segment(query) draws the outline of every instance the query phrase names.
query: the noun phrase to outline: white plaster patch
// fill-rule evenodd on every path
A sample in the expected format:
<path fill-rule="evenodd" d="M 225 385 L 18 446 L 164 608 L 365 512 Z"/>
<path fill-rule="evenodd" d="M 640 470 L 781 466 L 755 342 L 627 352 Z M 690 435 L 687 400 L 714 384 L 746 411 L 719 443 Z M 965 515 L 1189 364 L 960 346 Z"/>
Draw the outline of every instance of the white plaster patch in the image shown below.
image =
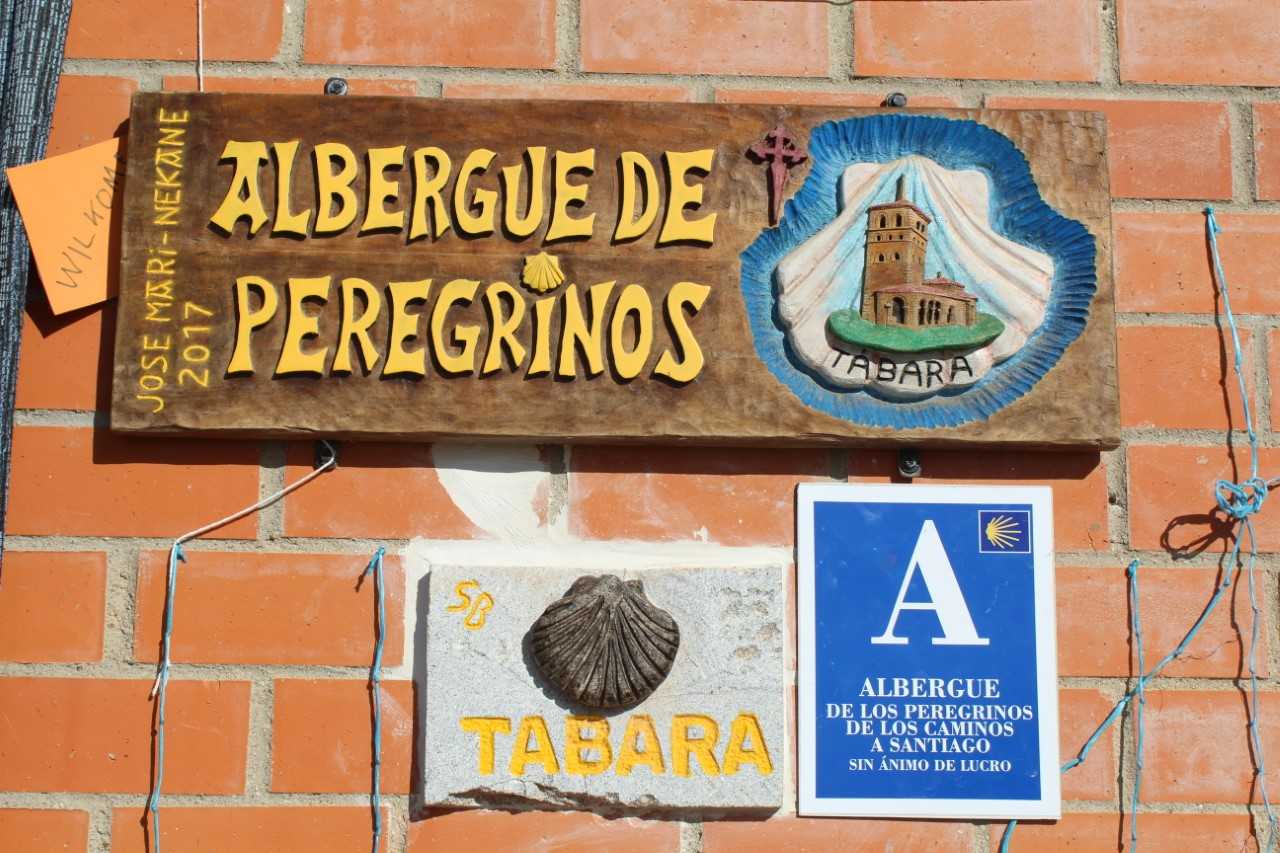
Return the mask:
<path fill-rule="evenodd" d="M 545 504 L 550 484 L 548 466 L 536 447 L 528 445 L 472 444 L 453 442 L 441 442 L 433 445 L 432 454 L 438 478 L 454 503 L 476 527 L 495 538 L 520 541 L 544 535 L 543 518 L 538 509 L 539 502 Z"/>
<path fill-rule="evenodd" d="M 420 644 L 414 661 L 420 699 L 424 804 L 431 806 L 538 806 L 645 814 L 685 809 L 720 811 L 774 811 L 782 805 L 786 750 L 784 657 L 786 561 L 759 553 L 736 567 L 637 568 L 620 559 L 583 561 L 583 551 L 571 548 L 579 562 L 566 557 L 544 566 L 526 559 L 521 566 L 433 564 L 428 581 L 420 582 L 417 605 Z M 673 615 L 681 631 L 680 648 L 670 674 L 650 697 L 634 707 L 614 712 L 573 708 L 543 684 L 525 650 L 525 634 L 546 606 L 561 596 L 578 576 L 605 572 L 642 580 L 649 599 Z M 609 724 L 610 768 L 598 773 L 571 772 L 566 719 L 575 716 L 600 717 Z M 661 745 L 662 773 L 640 764 L 624 775 L 616 772 L 625 730 L 637 715 L 650 718 Z M 694 757 L 680 761 L 675 748 L 678 715 L 701 715 L 716 721 L 715 767 L 709 770 Z M 556 755 L 556 773 L 533 761 L 517 772 L 510 764 L 520 722 L 531 716 L 542 719 Z M 739 733 L 755 726 L 768 756 L 737 765 L 725 760 L 737 720 Z M 468 717 L 508 720 L 509 732 L 495 734 L 491 769 L 481 768 L 481 736 L 461 726 Z M 467 628 L 468 614 L 484 610 L 483 624 Z M 751 554 L 753 549 L 703 548 L 696 550 Z M 586 748 L 585 759 L 603 759 L 598 749 Z M 748 740 L 744 746 L 753 753 L 761 747 Z M 491 602 L 475 606 L 487 592 Z M 432 546 L 417 542 L 410 550 Z M 658 555 L 669 563 L 675 554 Z"/>

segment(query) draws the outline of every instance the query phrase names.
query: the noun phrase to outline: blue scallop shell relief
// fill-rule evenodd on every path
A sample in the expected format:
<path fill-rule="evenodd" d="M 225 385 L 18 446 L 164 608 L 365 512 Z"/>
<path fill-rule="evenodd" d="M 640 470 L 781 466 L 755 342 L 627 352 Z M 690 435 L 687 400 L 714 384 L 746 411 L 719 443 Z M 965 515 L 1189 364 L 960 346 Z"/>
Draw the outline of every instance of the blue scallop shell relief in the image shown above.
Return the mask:
<path fill-rule="evenodd" d="M 769 369 L 807 405 L 843 420 L 867 426 L 904 429 L 950 427 L 987 418 L 1027 393 L 1053 366 L 1084 329 L 1096 285 L 1096 243 L 1084 225 L 1055 212 L 1041 197 L 1024 156 L 1005 135 L 974 121 L 922 116 L 884 115 L 828 122 L 813 129 L 808 143 L 812 168 L 800 191 L 787 202 L 780 226 L 765 230 L 741 255 L 741 284 L 757 352 Z M 862 390 L 835 390 L 813 377 L 790 352 L 783 328 L 775 320 L 773 274 L 782 257 L 811 237 L 836 216 L 839 179 L 846 166 L 860 162 L 887 162 L 912 154 L 926 156 L 948 169 L 979 169 L 990 179 L 991 226 L 1000 235 L 1048 254 L 1054 260 L 1054 277 L 1044 320 L 1021 349 L 969 388 L 952 389 L 925 400 L 903 402 L 880 399 Z"/>

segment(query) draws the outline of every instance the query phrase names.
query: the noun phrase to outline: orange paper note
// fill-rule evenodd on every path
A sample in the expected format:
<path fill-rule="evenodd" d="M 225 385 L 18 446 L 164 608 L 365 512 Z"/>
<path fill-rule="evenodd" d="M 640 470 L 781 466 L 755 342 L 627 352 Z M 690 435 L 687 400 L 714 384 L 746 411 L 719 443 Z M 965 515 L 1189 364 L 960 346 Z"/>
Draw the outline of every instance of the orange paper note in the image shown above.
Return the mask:
<path fill-rule="evenodd" d="M 86 148 L 6 170 L 23 221 L 46 295 L 55 315 L 105 301 L 116 293 L 124 165 L 121 139 L 115 138 Z"/>

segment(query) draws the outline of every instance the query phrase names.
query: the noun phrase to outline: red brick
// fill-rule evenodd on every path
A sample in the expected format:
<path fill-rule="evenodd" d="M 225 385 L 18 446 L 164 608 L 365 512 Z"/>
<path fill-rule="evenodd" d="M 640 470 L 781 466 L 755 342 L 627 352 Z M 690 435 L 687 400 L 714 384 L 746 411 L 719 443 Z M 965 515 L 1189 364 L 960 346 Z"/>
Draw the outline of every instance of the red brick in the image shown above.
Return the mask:
<path fill-rule="evenodd" d="M 40 299 L 29 302 L 24 318 L 18 373 L 16 405 L 21 409 L 58 409 L 88 411 L 109 409 L 112 356 L 115 324 L 115 303 L 57 316 L 52 315 L 46 300 Z"/>
<path fill-rule="evenodd" d="M 1233 370 L 1234 356 L 1229 332 L 1212 327 L 1143 326 L 1117 328 L 1121 415 L 1122 425 L 1126 427 L 1147 427 L 1219 429 L 1242 428 L 1244 421 L 1238 382 Z M 1251 401 L 1255 401 L 1249 352 L 1250 336 L 1247 330 L 1241 330 L 1240 339 L 1245 355 L 1245 373 Z"/>
<path fill-rule="evenodd" d="M 446 66 L 510 68 L 551 68 L 555 61 L 555 0 L 456 0 L 450 3 L 433 3 L 425 7 L 412 3 L 370 3 L 363 0 L 311 0 L 307 7 L 303 60 L 313 63 L 372 65 Z"/>
<path fill-rule="evenodd" d="M 1130 445 L 1128 449 L 1130 547 L 1142 550 L 1161 549 L 1197 553 L 1197 543 L 1209 536 L 1208 553 L 1218 553 L 1229 548 L 1229 527 L 1223 523 L 1213 494 L 1217 479 L 1243 480 L 1249 476 L 1249 456 L 1247 447 L 1237 447 L 1235 459 L 1237 468 L 1234 473 L 1226 449 L 1221 446 L 1184 446 Z M 1264 506 L 1262 513 L 1255 517 L 1253 526 L 1259 549 L 1265 551 L 1280 551 L 1280 524 L 1275 523 L 1278 511 L 1274 504 Z M 1280 449 L 1264 449 L 1260 453 L 1260 475 L 1271 476 L 1280 468 Z M 1213 509 L 1218 520 L 1211 525 L 1208 514 Z M 1167 528 L 1168 543 L 1161 542 Z"/>
<path fill-rule="evenodd" d="M 793 497 L 797 483 L 819 479 L 827 473 L 828 457 L 824 450 L 767 450 L 690 448 L 680 447 L 646 448 L 643 454 L 626 447 L 573 447 L 570 457 L 570 522 L 573 533 L 584 538 L 683 541 L 702 539 L 724 545 L 790 544 L 794 537 Z"/>
<path fill-rule="evenodd" d="M 1108 524 L 1108 494 L 1105 465 L 1097 453 L 1087 452 L 1050 453 L 979 451 L 926 451 L 921 454 L 922 474 L 916 481 L 924 483 L 985 483 L 997 485 L 1048 485 L 1053 489 L 1055 516 L 1055 547 L 1059 550 L 1105 550 L 1109 547 Z M 863 482 L 887 482 L 897 474 L 897 455 L 893 452 L 852 450 L 850 456 L 850 479 Z"/>
<path fill-rule="evenodd" d="M 1060 764 L 1064 764 L 1076 755 L 1113 707 L 1113 702 L 1099 691 L 1092 689 L 1059 689 L 1059 724 Z M 1062 775 L 1062 796 L 1064 800 L 1110 800 L 1117 795 L 1117 773 L 1114 754 L 1114 729 L 1110 729 L 1099 738 L 1086 761 Z"/>
<path fill-rule="evenodd" d="M 582 69 L 591 72 L 675 74 L 734 74 L 796 76 L 826 76 L 828 72 L 827 11 L 822 5 L 803 3 L 745 3 L 734 0 L 655 0 L 649 3 L 635 3 L 630 0 L 581 0 L 581 35 Z"/>
<path fill-rule="evenodd" d="M 1247 696 L 1239 690 L 1199 691 L 1149 690 L 1146 694 L 1144 772 L 1141 793 L 1143 802 L 1246 803 L 1254 776 L 1246 712 Z M 1280 746 L 1280 703 L 1274 693 L 1261 693 L 1259 726 L 1265 755 L 1273 757 Z M 1280 779 L 1280 771 L 1272 760 L 1267 776 L 1269 790 L 1274 791 Z"/>
<path fill-rule="evenodd" d="M 717 103 L 757 103 L 849 107 L 880 107 L 885 97 L 883 93 L 833 92 L 826 91 L 738 88 L 716 88 L 715 99 Z M 909 108 L 956 107 L 960 104 L 955 97 L 940 95 L 921 95 L 911 94 L 909 98 Z"/>
<path fill-rule="evenodd" d="M 364 666 L 371 664 L 375 646 L 376 600 L 371 576 L 357 587 L 357 580 L 367 565 L 368 555 L 338 555 L 227 553 L 188 550 L 186 563 L 179 563 L 176 606 L 182 612 L 173 629 L 171 658 L 179 662 Z M 161 634 L 168 551 L 146 551 L 141 556 L 138 578 L 134 654 L 135 660 L 157 661 Z M 404 578 L 397 559 L 385 560 L 385 600 L 387 620 L 384 665 L 395 666 L 402 662 Z"/>
<path fill-rule="evenodd" d="M 150 790 L 153 704 L 149 697 L 152 680 L 101 680 L 82 678 L 4 678 L 0 680 L 0 708 L 4 709 L 5 725 L 0 726 L 0 790 L 49 792 L 144 793 Z M 250 689 L 248 682 L 174 681 L 168 685 L 165 780 L 164 787 L 167 793 L 237 794 L 243 792 Z"/>
<path fill-rule="evenodd" d="M 102 658 L 106 570 L 106 554 L 100 553 L 23 552 L 8 550 L 0 573 L 0 660 L 27 662 L 93 662 Z"/>
<path fill-rule="evenodd" d="M 1280 104 L 1272 103 L 1259 103 L 1253 105 L 1253 116 L 1257 187 L 1257 198 L 1265 200 L 1280 200 Z"/>
<path fill-rule="evenodd" d="M 368 681 L 328 680 L 276 680 L 272 752 L 272 790 L 276 792 L 319 793 L 361 793 L 369 790 L 372 764 L 371 739 L 371 696 Z M 414 713 L 413 684 L 408 681 L 382 681 L 381 686 L 382 742 L 381 787 L 385 793 L 404 794 L 410 792 Z M 325 744 L 325 749 L 317 749 L 315 744 Z"/>
<path fill-rule="evenodd" d="M 881 0 L 854 4 L 854 71 L 861 76 L 871 76 L 1092 81 L 1098 79 L 1100 60 L 1100 26 L 1096 3 L 1089 0 L 1038 0 L 1034 2 L 929 2 Z"/>
<path fill-rule="evenodd" d="M 1219 102 L 1135 101 L 1085 99 L 1001 97 L 986 98 L 986 105 L 992 109 L 1052 109 L 1097 110 L 1106 114 L 1111 194 L 1116 197 L 1230 199 L 1232 194 L 1231 137 L 1227 105 Z"/>
<path fill-rule="evenodd" d="M 774 853 L 784 850 L 788 853 L 827 853 L 835 850 L 852 851 L 937 851 L 941 853 L 970 849 L 973 829 L 967 824 L 946 822 L 808 819 L 788 816 L 768 820 L 708 821 L 703 824 L 703 853 Z"/>
<path fill-rule="evenodd" d="M 1212 276 L 1205 231 L 1205 217 L 1200 214 L 1157 213 L 1116 213 L 1114 218 L 1117 309 L 1129 312 L 1167 312 L 1214 313 L 1220 299 Z M 1280 292 L 1270 271 L 1280 267 L 1280 216 L 1261 214 L 1219 214 L 1216 219 L 1223 230 L 1217 237 L 1230 293 L 1231 305 L 1234 313 L 1280 314 Z"/>
<path fill-rule="evenodd" d="M 144 829 L 139 808 L 114 809 L 112 817 L 112 853 L 152 853 L 162 846 L 164 853 L 208 853 L 212 851 L 233 851 L 237 853 L 344 853 L 369 849 L 373 831 L 372 814 L 367 806 L 274 807 L 270 806 L 182 807 L 165 806 L 161 812 L 160 845 L 148 840 L 150 821 Z M 387 837 L 384 831 L 379 850 L 387 850 Z M 384 809 L 383 822 L 385 828 L 387 817 Z"/>
<path fill-rule="evenodd" d="M 544 83 L 514 83 L 508 84 L 486 83 L 446 82 L 443 87 L 443 97 L 452 98 L 536 100 L 536 99 L 681 102 L 694 100 L 692 89 L 687 86 L 664 86 Z"/>
<path fill-rule="evenodd" d="M 674 853 L 679 849 L 679 829 L 676 823 L 644 821 L 632 818 L 606 819 L 587 812 L 533 812 L 513 813 L 473 810 L 443 814 L 410 823 L 407 853 L 442 853 L 446 851 L 465 851 L 469 853 L 507 853 L 511 851 L 553 851 L 557 853 Z"/>
<path fill-rule="evenodd" d="M 0 849 L 28 853 L 73 853 L 87 850 L 89 821 L 88 813 L 80 810 L 46 810 L 0 809 Z"/>
<path fill-rule="evenodd" d="M 1141 813 L 1138 818 L 1141 847 L 1168 853 L 1239 853 L 1257 849 L 1252 836 L 1249 815 L 1192 813 L 1176 814 Z M 1057 823 L 1019 823 L 1012 837 L 1011 851 L 1048 851 L 1069 850 L 1075 853 L 1116 853 L 1122 843 L 1127 851 L 1131 816 L 1112 813 L 1067 814 Z M 990 828 L 990 849 L 996 850 L 1005 829 L 1005 823 Z"/>
<path fill-rule="evenodd" d="M 194 60 L 196 56 L 196 4 L 173 3 L 168 0 L 79 0 L 73 5 L 66 46 L 66 57 L 71 58 Z M 233 0 L 204 0 L 204 59 L 209 60 L 267 60 L 275 57 L 281 40 L 283 0 L 260 0 L 247 4 Z"/>
<path fill-rule="evenodd" d="M 434 470 L 430 446 L 406 444 L 341 444 L 338 468 L 323 475 L 317 482 L 289 495 L 285 500 L 284 523 L 287 536 L 373 538 L 470 538 L 481 534 L 453 502 Z M 311 470 L 314 454 L 311 444 L 294 444 L 289 447 L 286 477 L 291 481 Z"/>
<path fill-rule="evenodd" d="M 220 441 L 121 437 L 102 429 L 68 427 L 20 426 L 15 428 L 7 533 L 23 535 L 177 536 L 254 502 L 258 496 L 257 447 L 251 444 Z M 257 520 L 251 517 L 228 525 L 208 536 L 218 538 L 248 538 L 255 535 Z"/>
<path fill-rule="evenodd" d="M 1200 84 L 1280 86 L 1280 62 L 1276 61 L 1275 45 L 1280 39 L 1280 6 L 1248 0 L 1214 0 L 1210 2 L 1188 2 L 1184 0 L 1118 0 L 1117 17 L 1121 79 L 1125 81 L 1173 84 Z"/>
<path fill-rule="evenodd" d="M 1136 649 L 1131 648 L 1128 582 L 1125 567 L 1108 568 L 1059 567 L 1057 575 L 1059 674 L 1065 676 L 1127 676 L 1137 672 Z M 1217 570 L 1181 568 L 1169 569 L 1145 567 L 1139 569 L 1140 616 L 1143 630 L 1145 665 L 1148 670 L 1179 643 L 1192 624 L 1199 618 L 1217 586 Z M 1168 665 L 1163 675 L 1211 678 L 1231 678 L 1247 672 L 1245 662 L 1253 615 L 1242 583 L 1231 587 L 1183 656 Z M 1259 641 L 1258 662 L 1260 675 L 1267 674 L 1267 632 L 1264 625 Z"/>
<path fill-rule="evenodd" d="M 322 94 L 326 77 L 303 78 L 245 77 L 212 77 L 205 75 L 205 92 L 284 94 Z M 417 82 L 406 79 L 377 79 L 346 77 L 349 87 L 349 93 L 355 95 L 382 95 L 417 96 Z M 192 75 L 166 75 L 163 79 L 163 89 L 167 91 L 197 91 L 197 78 Z"/>
<path fill-rule="evenodd" d="M 131 95 L 139 88 L 134 79 L 110 77 L 63 75 L 59 81 L 46 156 L 62 154 L 103 141 L 115 135 L 129 116 Z"/>

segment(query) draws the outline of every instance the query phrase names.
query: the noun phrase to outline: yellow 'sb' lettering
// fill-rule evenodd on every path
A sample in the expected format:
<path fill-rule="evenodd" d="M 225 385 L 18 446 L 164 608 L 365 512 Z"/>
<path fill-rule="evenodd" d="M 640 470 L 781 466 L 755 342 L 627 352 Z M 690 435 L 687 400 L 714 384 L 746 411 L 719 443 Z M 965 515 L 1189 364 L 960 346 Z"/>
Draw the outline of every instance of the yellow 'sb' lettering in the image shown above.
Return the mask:
<path fill-rule="evenodd" d="M 446 607 L 446 612 L 465 612 L 463 623 L 468 630 L 476 630 L 484 626 L 488 613 L 493 609 L 495 602 L 491 595 L 486 592 L 481 592 L 473 599 L 469 592 L 476 591 L 480 588 L 479 582 L 474 580 L 464 580 L 457 583 L 454 589 L 455 601 Z"/>
<path fill-rule="evenodd" d="M 446 612 L 459 612 L 467 610 L 471 605 L 471 599 L 465 590 L 472 589 L 478 589 L 480 585 L 477 581 L 471 580 L 465 580 L 457 583 L 454 589 L 454 594 L 458 597 L 455 602 L 446 607 Z"/>
<path fill-rule="evenodd" d="M 482 592 L 464 618 L 464 626 L 472 631 L 478 629 L 484 625 L 488 612 L 492 610 L 495 602 L 488 592 Z"/>

